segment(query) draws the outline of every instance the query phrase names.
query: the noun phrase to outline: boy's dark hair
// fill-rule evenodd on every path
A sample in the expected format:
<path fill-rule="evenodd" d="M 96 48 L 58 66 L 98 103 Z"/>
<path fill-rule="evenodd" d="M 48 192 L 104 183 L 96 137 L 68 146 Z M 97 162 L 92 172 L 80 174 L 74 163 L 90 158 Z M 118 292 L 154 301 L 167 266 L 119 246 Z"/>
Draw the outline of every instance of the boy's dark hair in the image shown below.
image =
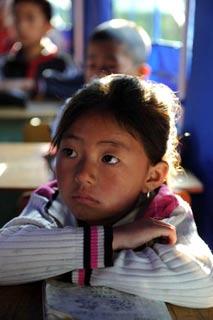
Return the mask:
<path fill-rule="evenodd" d="M 115 41 L 116 43 L 124 45 L 124 49 L 126 49 L 127 54 L 131 57 L 134 64 L 138 66 L 146 62 L 149 55 L 151 51 L 151 39 L 147 33 L 142 27 L 138 27 L 133 21 L 129 21 L 124 19 L 112 19 L 101 24 L 96 27 L 89 38 L 89 42 L 106 41 Z"/>
<path fill-rule="evenodd" d="M 16 5 L 20 3 L 32 3 L 40 7 L 42 11 L 48 22 L 50 22 L 50 21 L 52 17 L 52 8 L 50 3 L 46 0 L 13 0 L 12 7 L 14 11 Z"/>
<path fill-rule="evenodd" d="M 65 133 L 76 120 L 81 116 L 91 112 L 96 112 L 105 115 L 109 115 L 113 117 L 119 125 L 125 129 L 134 136 L 140 139 L 145 149 L 146 153 L 152 164 L 156 164 L 161 161 L 166 161 L 169 165 L 171 174 L 175 174 L 180 161 L 177 149 L 178 143 L 176 125 L 177 115 L 181 110 L 178 99 L 172 91 L 165 85 L 142 80 L 138 77 L 134 76 L 120 75 L 112 75 L 99 79 L 95 80 L 80 90 L 67 102 L 67 106 L 62 117 L 57 129 L 56 135 L 53 139 L 53 145 L 59 147 Z"/>

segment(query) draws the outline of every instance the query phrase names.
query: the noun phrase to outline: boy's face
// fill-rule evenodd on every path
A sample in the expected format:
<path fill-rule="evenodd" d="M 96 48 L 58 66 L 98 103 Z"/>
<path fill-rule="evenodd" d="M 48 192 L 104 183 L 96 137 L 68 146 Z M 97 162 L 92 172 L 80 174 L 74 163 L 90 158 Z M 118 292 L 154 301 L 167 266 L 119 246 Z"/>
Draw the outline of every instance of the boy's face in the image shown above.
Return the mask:
<path fill-rule="evenodd" d="M 113 223 L 130 210 L 136 202 L 141 192 L 147 192 L 146 186 L 150 168 L 152 167 L 141 143 L 129 133 L 118 125 L 116 121 L 109 116 L 95 113 L 90 113 L 80 117 L 69 129 L 61 142 L 57 155 L 56 173 L 59 188 L 62 198 L 69 209 L 78 219 L 88 222 L 90 224 L 104 224 Z"/>
<path fill-rule="evenodd" d="M 39 5 L 29 2 L 30 3 L 25 2 L 19 3 L 15 6 L 15 24 L 19 40 L 25 48 L 40 44 L 40 41 L 45 35 L 50 28 L 50 24 L 46 18 Z"/>
<path fill-rule="evenodd" d="M 113 73 L 120 73 L 133 75 L 137 75 L 138 71 L 131 57 L 126 53 L 123 45 L 119 44 L 114 41 L 106 40 L 100 41 L 94 41 L 90 42 L 88 47 L 86 60 L 85 77 L 86 83 L 90 80 L 95 77 L 99 77 Z"/>

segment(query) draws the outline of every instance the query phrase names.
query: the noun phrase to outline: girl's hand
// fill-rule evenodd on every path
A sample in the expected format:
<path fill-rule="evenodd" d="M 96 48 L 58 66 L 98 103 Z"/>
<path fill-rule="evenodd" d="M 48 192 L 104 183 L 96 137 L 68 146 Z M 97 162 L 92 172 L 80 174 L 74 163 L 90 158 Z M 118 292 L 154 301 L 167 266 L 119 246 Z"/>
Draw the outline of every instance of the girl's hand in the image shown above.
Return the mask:
<path fill-rule="evenodd" d="M 121 226 L 115 227 L 113 230 L 113 250 L 126 249 L 134 249 L 141 246 L 150 241 L 159 238 L 159 242 L 166 243 L 171 245 L 175 244 L 177 239 L 176 236 L 176 230 L 174 226 L 163 221 L 150 218 L 143 217 L 131 223 Z"/>

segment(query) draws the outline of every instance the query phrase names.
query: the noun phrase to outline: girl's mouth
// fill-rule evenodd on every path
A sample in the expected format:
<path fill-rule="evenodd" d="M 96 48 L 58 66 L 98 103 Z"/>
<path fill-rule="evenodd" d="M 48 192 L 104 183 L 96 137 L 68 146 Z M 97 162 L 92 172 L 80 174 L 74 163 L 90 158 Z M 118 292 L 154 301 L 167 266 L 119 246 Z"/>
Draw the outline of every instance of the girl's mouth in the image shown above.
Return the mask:
<path fill-rule="evenodd" d="M 85 204 L 95 204 L 99 203 L 99 201 L 89 195 L 85 194 L 76 194 L 72 196 L 72 200 L 73 199 L 77 202 Z"/>

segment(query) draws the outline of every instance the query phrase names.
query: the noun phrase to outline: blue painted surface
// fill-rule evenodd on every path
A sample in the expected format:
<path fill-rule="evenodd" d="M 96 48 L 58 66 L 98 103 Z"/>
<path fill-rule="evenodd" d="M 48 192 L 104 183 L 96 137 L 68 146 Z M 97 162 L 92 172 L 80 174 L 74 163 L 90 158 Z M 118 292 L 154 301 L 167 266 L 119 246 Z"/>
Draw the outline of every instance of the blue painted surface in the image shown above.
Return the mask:
<path fill-rule="evenodd" d="M 194 211 L 196 211 L 199 232 L 213 250 L 213 38 L 212 25 L 213 1 L 209 0 L 203 1 L 199 0 L 196 2 L 195 19 L 195 24 L 193 48 L 193 54 L 191 68 L 191 75 L 189 80 L 187 94 L 185 103 L 186 107 L 185 112 L 185 117 L 184 130 L 191 132 L 191 137 L 184 154 L 185 164 L 190 169 L 203 181 L 205 190 L 203 195 L 196 197 Z"/>
<path fill-rule="evenodd" d="M 95 0 L 97 1 L 91 0 L 84 0 L 84 24 L 85 22 L 84 29 L 84 37 L 85 43 L 87 43 L 90 35 L 91 33 L 97 25 L 107 20 L 113 19 L 112 18 L 112 1 L 110 0 Z"/>

